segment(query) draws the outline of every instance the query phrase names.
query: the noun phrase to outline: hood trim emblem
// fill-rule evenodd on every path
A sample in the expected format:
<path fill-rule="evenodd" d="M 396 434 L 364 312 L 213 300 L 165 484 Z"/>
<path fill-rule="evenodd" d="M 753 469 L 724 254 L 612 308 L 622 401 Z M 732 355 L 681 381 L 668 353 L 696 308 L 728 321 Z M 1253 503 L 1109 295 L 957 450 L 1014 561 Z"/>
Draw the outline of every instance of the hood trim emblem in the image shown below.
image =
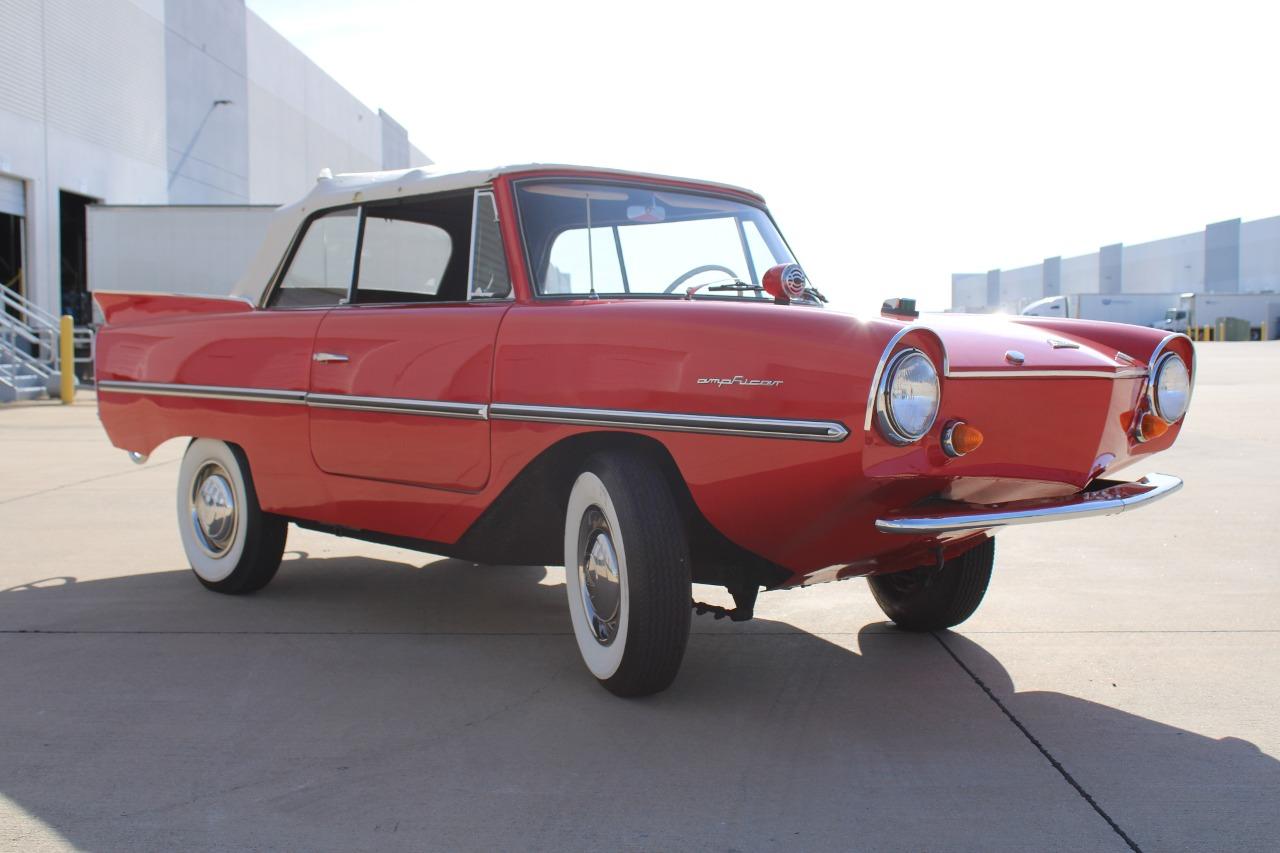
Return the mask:
<path fill-rule="evenodd" d="M 709 377 L 697 379 L 697 385 L 713 385 L 721 388 L 734 385 L 760 387 L 775 387 L 783 384 L 783 380 L 767 379 L 749 379 L 741 375 L 736 375 L 730 378 L 723 378 Z"/>
<path fill-rule="evenodd" d="M 1053 349 L 1080 349 L 1080 344 L 1079 343 L 1056 337 L 1046 339 Z"/>

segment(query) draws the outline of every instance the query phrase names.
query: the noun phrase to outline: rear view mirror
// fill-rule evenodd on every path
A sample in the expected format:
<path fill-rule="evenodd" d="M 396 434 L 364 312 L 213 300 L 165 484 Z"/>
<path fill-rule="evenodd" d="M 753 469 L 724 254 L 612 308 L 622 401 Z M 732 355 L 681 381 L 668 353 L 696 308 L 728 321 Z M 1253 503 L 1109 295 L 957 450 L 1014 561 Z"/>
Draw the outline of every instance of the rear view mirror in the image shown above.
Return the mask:
<path fill-rule="evenodd" d="M 627 209 L 627 219 L 633 222 L 646 223 L 660 222 L 665 220 L 665 208 L 658 206 L 655 202 L 648 205 L 630 205 Z"/>

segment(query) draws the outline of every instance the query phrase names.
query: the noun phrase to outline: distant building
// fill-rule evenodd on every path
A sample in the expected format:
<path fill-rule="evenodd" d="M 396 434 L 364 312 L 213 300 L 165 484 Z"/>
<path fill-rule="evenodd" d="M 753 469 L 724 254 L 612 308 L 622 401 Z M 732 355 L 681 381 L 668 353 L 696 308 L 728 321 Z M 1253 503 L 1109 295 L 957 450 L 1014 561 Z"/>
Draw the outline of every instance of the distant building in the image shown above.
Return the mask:
<path fill-rule="evenodd" d="M 4 0 L 0 17 L 0 282 L 20 291 L 48 311 L 90 319 L 85 274 L 85 206 L 91 204 L 282 204 L 305 194 L 322 167 L 348 172 L 430 164 L 388 113 L 365 106 L 238 0 Z"/>
<path fill-rule="evenodd" d="M 978 313 L 1000 311 L 1016 314 L 1032 302 L 1048 296 L 1088 293 L 1113 294 L 1170 293 L 1248 293 L 1280 290 L 1280 216 L 1247 222 L 1236 219 L 1209 225 L 1203 231 L 1135 245 L 1113 244 L 1087 255 L 1068 258 L 1054 257 L 1037 264 L 1010 270 L 994 269 L 984 273 L 952 274 L 952 311 Z"/>

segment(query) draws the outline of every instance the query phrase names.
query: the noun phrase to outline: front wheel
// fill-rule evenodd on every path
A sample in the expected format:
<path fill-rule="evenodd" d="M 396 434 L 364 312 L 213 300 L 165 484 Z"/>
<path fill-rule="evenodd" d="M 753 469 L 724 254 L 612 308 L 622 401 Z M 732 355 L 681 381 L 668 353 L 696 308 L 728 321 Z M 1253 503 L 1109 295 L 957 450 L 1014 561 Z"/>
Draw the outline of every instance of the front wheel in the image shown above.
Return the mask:
<path fill-rule="evenodd" d="M 868 579 L 873 596 L 884 613 L 899 627 L 906 630 L 923 632 L 946 629 L 961 623 L 973 614 L 983 599 L 990 579 L 994 558 L 994 539 L 988 538 L 984 542 L 945 562 L 941 567 L 925 566 L 905 571 L 873 576 Z"/>
<path fill-rule="evenodd" d="M 670 685 L 677 674 L 687 643 L 691 621 L 691 567 L 685 528 L 667 480 L 654 464 L 639 453 L 604 453 L 592 456 L 570 490 L 564 533 L 566 588 L 574 634 L 584 662 L 603 687 L 619 696 L 632 697 L 657 693 Z"/>
<path fill-rule="evenodd" d="M 246 455 L 239 449 L 218 440 L 199 438 L 191 441 L 181 462 L 177 495 L 177 514 L 182 543 L 189 562 L 200 583 L 210 590 L 230 594 L 255 592 L 268 584 L 277 572 L 283 553 L 288 525 L 285 519 L 262 511 L 258 503 Z"/>

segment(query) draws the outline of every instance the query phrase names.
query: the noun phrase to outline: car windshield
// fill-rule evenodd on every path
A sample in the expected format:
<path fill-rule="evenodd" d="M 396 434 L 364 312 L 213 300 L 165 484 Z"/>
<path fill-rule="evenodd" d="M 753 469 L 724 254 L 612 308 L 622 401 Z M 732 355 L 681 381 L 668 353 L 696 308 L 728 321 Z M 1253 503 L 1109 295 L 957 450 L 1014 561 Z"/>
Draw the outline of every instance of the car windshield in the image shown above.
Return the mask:
<path fill-rule="evenodd" d="M 746 286 L 759 286 L 766 269 L 794 260 L 769 216 L 762 208 L 729 198 L 631 184 L 563 181 L 523 181 L 516 186 L 521 223 L 538 293 L 542 295 L 660 296 L 665 294 L 683 297 L 693 286 L 702 288 L 697 295 L 736 298 L 762 298 L 760 291 Z M 734 288 L 709 289 L 718 285 Z"/>

